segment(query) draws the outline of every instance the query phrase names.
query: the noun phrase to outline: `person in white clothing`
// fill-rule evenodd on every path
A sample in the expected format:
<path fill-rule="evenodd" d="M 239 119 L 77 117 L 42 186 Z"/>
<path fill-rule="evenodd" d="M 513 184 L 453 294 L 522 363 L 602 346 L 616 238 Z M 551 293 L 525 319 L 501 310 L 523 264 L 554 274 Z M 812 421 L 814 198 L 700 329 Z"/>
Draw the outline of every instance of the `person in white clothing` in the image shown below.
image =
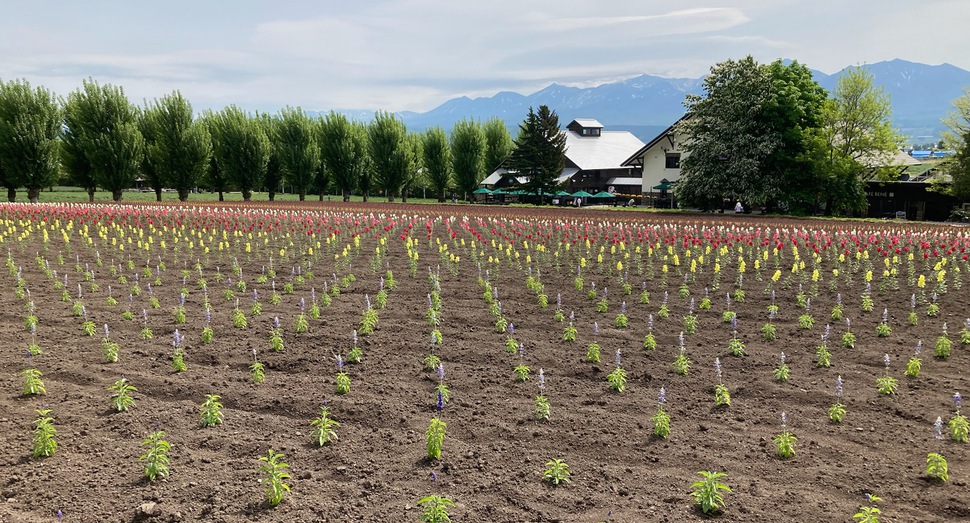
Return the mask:
<path fill-rule="evenodd" d="M 741 202 L 739 201 L 738 201 L 735 206 L 735 210 L 734 208 L 736 214 L 744 213 L 744 209 Z"/>

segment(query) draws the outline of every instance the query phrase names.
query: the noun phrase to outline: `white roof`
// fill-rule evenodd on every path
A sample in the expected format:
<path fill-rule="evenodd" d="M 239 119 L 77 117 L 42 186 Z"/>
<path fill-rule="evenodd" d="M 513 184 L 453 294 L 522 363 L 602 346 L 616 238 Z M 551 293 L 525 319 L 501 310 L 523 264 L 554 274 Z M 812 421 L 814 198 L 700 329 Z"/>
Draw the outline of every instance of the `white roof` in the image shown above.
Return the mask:
<path fill-rule="evenodd" d="M 508 174 L 508 170 L 504 168 L 500 167 L 494 171 L 481 182 L 480 185 L 493 185 L 500 181 L 504 176 Z"/>
<path fill-rule="evenodd" d="M 642 185 L 642 178 L 636 177 L 614 177 L 607 180 L 607 185 L 634 185 L 638 186 Z"/>
<path fill-rule="evenodd" d="M 643 142 L 627 131 L 602 131 L 601 136 L 583 136 L 575 132 L 566 131 L 566 157 L 581 170 L 591 170 L 614 169 L 622 168 L 623 162 L 643 146 Z"/>

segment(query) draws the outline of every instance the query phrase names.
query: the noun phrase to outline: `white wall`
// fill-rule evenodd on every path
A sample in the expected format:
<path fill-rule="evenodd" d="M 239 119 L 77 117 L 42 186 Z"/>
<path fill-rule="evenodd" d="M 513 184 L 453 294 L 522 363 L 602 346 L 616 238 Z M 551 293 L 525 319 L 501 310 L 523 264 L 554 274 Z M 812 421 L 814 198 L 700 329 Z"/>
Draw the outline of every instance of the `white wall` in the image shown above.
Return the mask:
<path fill-rule="evenodd" d="M 666 156 L 667 152 L 681 154 L 681 163 L 686 158 L 686 154 L 679 149 L 683 139 L 683 134 L 674 134 L 673 146 L 671 146 L 670 140 L 665 136 L 644 153 L 641 159 L 643 166 L 643 193 L 650 193 L 652 187 L 661 183 L 664 178 L 672 182 L 680 179 L 680 169 L 666 169 Z"/>

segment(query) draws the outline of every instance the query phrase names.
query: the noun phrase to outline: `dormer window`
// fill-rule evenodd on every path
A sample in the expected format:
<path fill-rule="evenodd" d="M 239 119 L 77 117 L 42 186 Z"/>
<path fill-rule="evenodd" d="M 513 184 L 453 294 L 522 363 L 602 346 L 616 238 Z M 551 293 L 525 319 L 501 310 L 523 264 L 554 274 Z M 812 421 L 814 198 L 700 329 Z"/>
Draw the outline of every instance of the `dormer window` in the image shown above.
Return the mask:
<path fill-rule="evenodd" d="M 581 133 L 584 136 L 600 136 L 601 134 L 601 129 L 599 128 L 582 128 Z"/>
<path fill-rule="evenodd" d="M 583 118 L 579 118 L 574 120 L 567 125 L 568 130 L 576 133 L 581 136 L 588 137 L 597 137 L 601 136 L 603 126 L 596 119 Z"/>

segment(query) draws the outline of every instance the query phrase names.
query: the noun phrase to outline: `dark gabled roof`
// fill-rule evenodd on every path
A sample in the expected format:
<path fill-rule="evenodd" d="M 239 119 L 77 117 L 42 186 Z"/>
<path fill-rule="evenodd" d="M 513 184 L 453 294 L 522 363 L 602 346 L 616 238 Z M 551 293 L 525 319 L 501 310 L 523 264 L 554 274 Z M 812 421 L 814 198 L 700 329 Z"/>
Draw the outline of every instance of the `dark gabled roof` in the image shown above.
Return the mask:
<path fill-rule="evenodd" d="M 621 164 L 621 166 L 634 166 L 633 161 L 655 145 L 664 138 L 674 131 L 675 127 L 681 122 L 689 118 L 690 117 L 689 113 L 683 116 L 662 132 L 638 150 Z"/>

